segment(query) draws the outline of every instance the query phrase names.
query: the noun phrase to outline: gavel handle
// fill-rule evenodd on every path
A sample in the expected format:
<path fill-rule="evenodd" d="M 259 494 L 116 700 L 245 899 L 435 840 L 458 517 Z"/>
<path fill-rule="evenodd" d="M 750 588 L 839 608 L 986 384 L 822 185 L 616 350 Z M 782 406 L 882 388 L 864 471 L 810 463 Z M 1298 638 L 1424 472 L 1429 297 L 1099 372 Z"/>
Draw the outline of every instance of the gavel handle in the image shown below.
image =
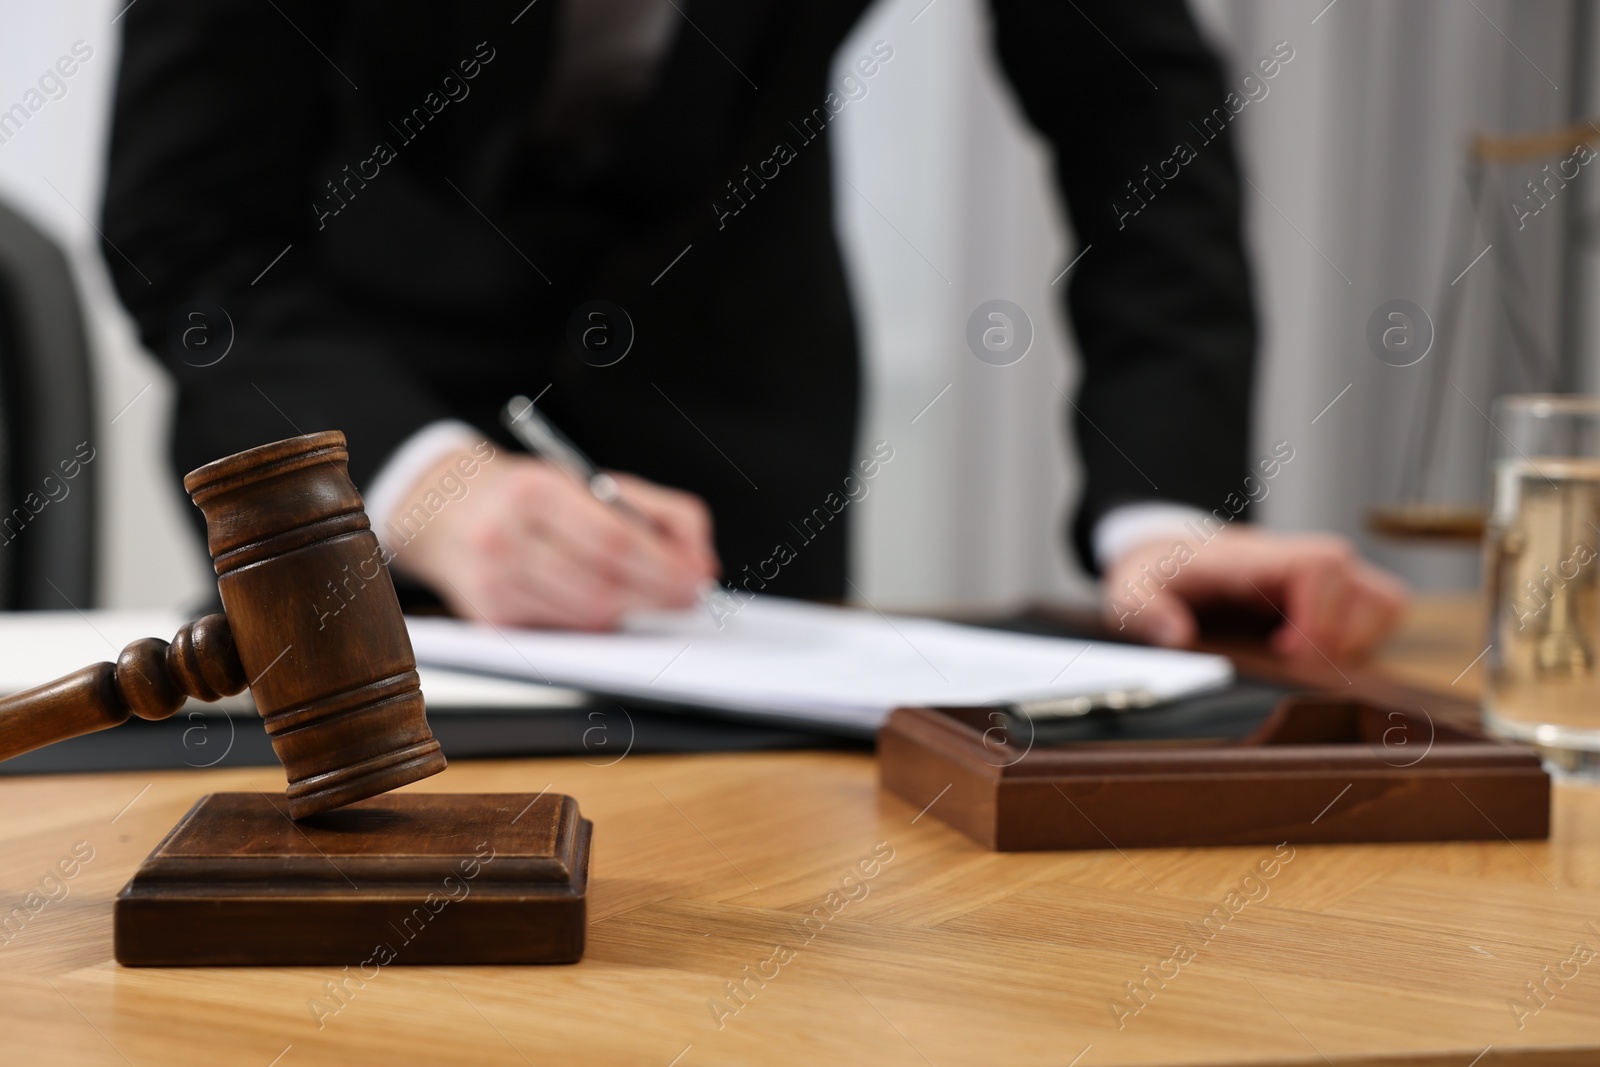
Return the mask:
<path fill-rule="evenodd" d="M 144 637 L 124 648 L 116 663 L 101 662 L 26 692 L 0 700 L 0 761 L 52 743 L 119 725 L 133 715 L 149 720 L 165 719 L 175 713 L 190 696 L 207 702 L 240 692 L 247 684 L 225 616 L 215 613 L 181 627 L 171 643 Z"/>

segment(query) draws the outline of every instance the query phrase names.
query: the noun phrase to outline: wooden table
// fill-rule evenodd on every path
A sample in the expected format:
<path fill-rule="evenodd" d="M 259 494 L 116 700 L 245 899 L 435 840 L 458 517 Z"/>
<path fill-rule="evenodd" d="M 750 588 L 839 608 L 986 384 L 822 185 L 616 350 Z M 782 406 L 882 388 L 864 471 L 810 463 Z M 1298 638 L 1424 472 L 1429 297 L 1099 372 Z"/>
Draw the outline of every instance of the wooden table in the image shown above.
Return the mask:
<path fill-rule="evenodd" d="M 140 860 L 202 792 L 282 787 L 277 771 L 221 771 L 0 780 L 0 911 L 22 904 L 30 891 L 60 898 L 0 932 L 0 1063 L 283 1066 L 411 1063 L 828 1064 L 1393 1064 L 1600 1064 L 1600 961 L 1570 963 L 1577 942 L 1600 951 L 1600 790 L 1558 788 L 1550 842 L 1288 847 L 1270 880 L 1246 883 L 1273 848 L 994 855 L 878 788 L 871 757 L 843 752 L 677 757 L 631 755 L 610 767 L 575 759 L 464 763 L 418 787 L 447 791 L 560 791 L 576 795 L 596 825 L 589 946 L 581 965 L 544 968 L 384 968 L 364 982 L 332 968 L 125 970 L 111 961 L 111 900 Z M 1471 607 L 1427 604 L 1386 654 L 1387 669 L 1445 686 L 1479 651 Z M 1188 963 L 1164 963 L 1200 919 L 1242 886 L 1253 896 Z M 45 876 L 73 848 L 93 856 L 62 883 Z M 1169 974 L 1138 1007 L 1124 983 L 1145 981 L 1148 967 Z M 1564 967 L 1569 977 L 1551 981 L 1542 1008 L 1524 988 Z M 1524 998 L 1522 1024 L 1508 1002 Z"/>

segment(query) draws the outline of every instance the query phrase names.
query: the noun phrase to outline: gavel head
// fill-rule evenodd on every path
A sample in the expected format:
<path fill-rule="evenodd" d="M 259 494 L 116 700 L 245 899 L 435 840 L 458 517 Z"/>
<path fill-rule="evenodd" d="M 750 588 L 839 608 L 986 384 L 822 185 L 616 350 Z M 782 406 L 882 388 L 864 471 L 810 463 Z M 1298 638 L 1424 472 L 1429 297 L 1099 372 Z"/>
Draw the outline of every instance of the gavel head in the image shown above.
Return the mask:
<path fill-rule="evenodd" d="M 442 771 L 447 763 L 428 726 L 411 644 L 380 546 L 347 471 L 348 454 L 342 432 L 316 433 L 259 447 L 205 465 L 187 475 L 184 486 L 204 515 L 221 598 L 238 656 L 275 751 L 287 771 L 289 812 L 297 819 L 369 797 Z"/>

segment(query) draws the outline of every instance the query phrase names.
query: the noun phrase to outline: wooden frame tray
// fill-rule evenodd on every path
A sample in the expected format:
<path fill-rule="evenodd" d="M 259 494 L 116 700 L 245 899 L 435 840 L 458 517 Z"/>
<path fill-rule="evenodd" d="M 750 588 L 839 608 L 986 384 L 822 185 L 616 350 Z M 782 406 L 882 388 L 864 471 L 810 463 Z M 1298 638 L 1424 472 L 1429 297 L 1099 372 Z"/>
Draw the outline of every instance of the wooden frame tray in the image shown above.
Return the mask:
<path fill-rule="evenodd" d="M 346 965 L 363 972 L 393 964 L 517 964 L 577 962 L 584 950 L 590 826 L 571 797 L 554 794 L 472 794 L 390 793 L 300 821 L 290 821 L 283 794 L 223 793 L 202 797 L 150 855 L 116 898 L 114 913 L 115 958 L 124 965 Z"/>
<path fill-rule="evenodd" d="M 1336 695 L 1286 696 L 1255 733 L 1239 742 L 1025 745 L 1013 743 L 993 708 L 898 708 L 878 734 L 880 784 L 994 851 L 1254 844 L 1544 838 L 1549 832 L 1550 780 L 1535 749 L 1486 737 L 1458 719 L 1437 719 L 1419 707 Z"/>

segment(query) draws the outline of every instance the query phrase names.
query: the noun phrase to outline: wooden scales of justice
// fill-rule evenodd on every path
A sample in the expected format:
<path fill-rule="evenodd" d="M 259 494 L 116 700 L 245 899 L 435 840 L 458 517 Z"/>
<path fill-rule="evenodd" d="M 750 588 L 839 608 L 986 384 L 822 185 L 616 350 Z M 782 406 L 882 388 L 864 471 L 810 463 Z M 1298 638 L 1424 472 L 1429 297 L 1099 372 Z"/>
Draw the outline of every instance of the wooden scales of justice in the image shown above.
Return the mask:
<path fill-rule="evenodd" d="M 1445 264 L 1465 263 L 1473 254 L 1470 238 L 1481 226 L 1487 241 L 1508 251 L 1500 257 L 1504 278 L 1498 298 L 1516 358 L 1514 368 L 1521 376 L 1516 388 L 1502 391 L 1543 393 L 1563 391 L 1563 377 L 1558 362 L 1542 350 L 1527 309 L 1530 289 L 1520 263 L 1510 249 L 1514 248 L 1510 215 L 1492 175 L 1496 167 L 1558 160 L 1571 154 L 1576 146 L 1600 144 L 1599 119 L 1556 129 L 1516 135 L 1477 134 L 1465 147 L 1462 184 L 1467 225 L 1455 228 L 1459 238 L 1446 249 Z M 1365 518 L 1368 529 L 1386 539 L 1476 547 L 1482 541 L 1487 515 L 1482 503 L 1430 500 L 1428 479 L 1443 433 L 1440 414 L 1459 334 L 1466 283 L 1448 269 L 1440 271 L 1436 354 L 1424 370 L 1423 415 L 1413 426 L 1401 465 L 1397 501 L 1370 507 Z"/>
<path fill-rule="evenodd" d="M 551 794 L 386 794 L 446 769 L 446 759 L 430 731 L 405 622 L 360 497 L 349 478 L 344 434 L 325 431 L 263 446 L 206 465 L 186 476 L 184 486 L 204 514 L 224 612 L 187 624 L 169 643 L 149 637 L 126 646 L 118 658 L 0 701 L 0 759 L 138 718 L 166 719 L 191 698 L 208 701 L 249 688 L 289 780 L 285 795 L 218 793 L 201 798 L 148 857 L 114 902 L 114 954 L 122 965 L 348 965 L 387 948 L 386 964 L 573 963 L 583 955 L 591 826 L 571 797 Z M 378 573 L 325 625 L 306 599 L 342 574 L 371 560 Z"/>

